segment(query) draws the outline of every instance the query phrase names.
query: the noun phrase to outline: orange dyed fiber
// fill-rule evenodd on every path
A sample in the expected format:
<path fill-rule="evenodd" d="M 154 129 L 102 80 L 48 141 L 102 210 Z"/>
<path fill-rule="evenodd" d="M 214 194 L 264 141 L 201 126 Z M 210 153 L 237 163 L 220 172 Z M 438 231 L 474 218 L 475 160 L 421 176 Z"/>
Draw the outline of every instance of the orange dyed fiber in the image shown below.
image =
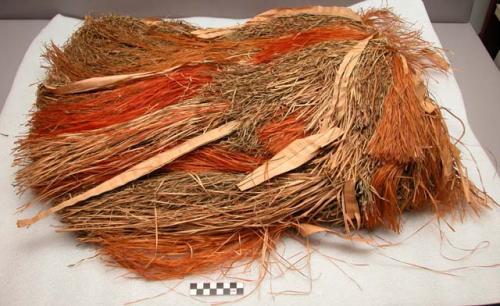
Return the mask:
<path fill-rule="evenodd" d="M 203 66 L 185 67 L 167 75 L 138 81 L 130 84 L 96 94 L 83 94 L 67 101 L 59 101 L 58 103 L 50 104 L 33 114 L 32 134 L 37 136 L 54 136 L 65 133 L 81 132 L 101 128 L 115 124 L 129 121 L 146 113 L 154 111 L 192 97 L 200 87 L 211 81 L 214 68 L 210 66 L 204 65 Z"/>
<path fill-rule="evenodd" d="M 189 154 L 178 159 L 164 168 L 164 170 L 171 170 L 196 172 L 219 171 L 226 172 L 243 173 L 252 171 L 265 161 L 264 159 L 248 155 L 242 152 L 231 151 L 220 146 L 214 145 L 201 148 Z"/>
<path fill-rule="evenodd" d="M 382 117 L 378 126 L 368 145 L 370 155 L 374 157 L 382 163 L 373 176 L 371 183 L 377 193 L 374 200 L 376 204 L 367 211 L 367 228 L 373 228 L 382 225 L 395 231 L 399 231 L 402 208 L 421 209 L 431 207 L 438 216 L 456 209 L 456 205 L 464 196 L 463 187 L 457 174 L 462 177 L 463 173 L 457 173 L 457 169 L 461 169 L 459 152 L 450 140 L 440 112 L 426 113 L 414 85 L 413 74 L 405 73 L 401 56 L 393 56 L 392 65 L 393 85 L 384 99 Z M 471 204 L 471 209 L 478 209 L 475 205 Z"/>
<path fill-rule="evenodd" d="M 264 145 L 265 148 L 273 155 L 279 152 L 295 140 L 305 137 L 305 125 L 303 119 L 298 119 L 297 115 L 291 115 L 282 120 L 273 122 L 272 122 L 261 128 L 258 132 L 258 136 L 260 140 Z"/>
<path fill-rule="evenodd" d="M 227 270 L 240 260 L 244 259 L 250 262 L 274 250 L 276 241 L 282 236 L 285 228 L 278 226 L 269 229 L 265 228 L 257 229 L 242 229 L 236 232 L 206 235 L 194 234 L 187 237 L 183 236 L 178 240 L 169 235 L 159 235 L 158 239 L 154 236 L 150 235 L 143 238 L 121 238 L 117 234 L 95 238 L 85 239 L 87 243 L 96 240 L 101 247 L 100 253 L 112 259 L 112 264 L 117 264 L 149 280 L 160 280 L 180 278 L 193 274 L 212 271 L 216 268 Z"/>
<path fill-rule="evenodd" d="M 378 126 L 368 146 L 370 155 L 371 155 L 379 160 L 404 163 L 415 161 L 422 161 L 424 157 L 424 149 L 430 145 L 432 140 L 429 134 L 425 118 L 426 115 L 422 103 L 417 96 L 413 84 L 413 74 L 405 73 L 402 61 L 400 56 L 393 56 L 392 67 L 392 74 L 393 84 L 385 98 L 382 107 L 382 117 Z"/>
<path fill-rule="evenodd" d="M 74 163 L 71 165 L 72 175 L 68 176 L 54 174 L 48 177 L 47 179 L 32 187 L 42 198 L 48 198 L 60 195 L 69 192 L 79 192 L 99 184 L 124 171 L 131 166 L 166 150 L 178 144 L 177 142 L 170 143 L 166 146 L 158 141 L 152 142 L 147 137 L 153 133 L 158 131 L 173 124 L 190 118 L 194 119 L 216 113 L 222 113 L 227 110 L 228 104 L 221 102 L 217 103 L 213 103 L 209 106 L 188 108 L 181 110 L 172 111 L 166 116 L 156 121 L 152 124 L 142 126 L 112 129 L 112 131 L 100 131 L 103 137 L 107 134 L 112 135 L 114 143 L 125 142 L 127 139 L 134 138 L 136 143 L 144 142 L 143 146 L 138 146 L 131 151 L 127 145 L 116 150 L 116 148 L 104 157 L 94 160 L 88 164 L 82 164 Z M 44 142 L 47 137 L 41 138 L 40 137 L 32 140 L 38 142 Z M 95 133 L 88 131 L 79 135 L 84 138 L 86 133 Z"/>
<path fill-rule="evenodd" d="M 332 26 L 315 28 L 311 30 L 288 35 L 281 37 L 256 41 L 255 45 L 261 49 L 261 50 L 254 55 L 253 59 L 256 64 L 265 63 L 270 61 L 276 57 L 281 56 L 287 53 L 304 48 L 311 45 L 326 41 L 339 40 L 362 40 L 369 36 L 370 34 L 366 32 L 342 25 Z"/>
<path fill-rule="evenodd" d="M 367 215 L 365 219 L 369 229 L 373 229 L 378 226 L 382 225 L 396 232 L 399 232 L 401 212 L 401 210 L 398 204 L 398 187 L 400 183 L 404 168 L 400 165 L 391 163 L 380 166 L 376 171 L 372 179 L 371 183 L 380 197 L 375 196 L 375 205 L 371 209 L 366 211 Z"/>
<path fill-rule="evenodd" d="M 164 170 L 188 171 L 197 172 L 217 171 L 239 173 L 251 172 L 265 161 L 268 156 L 271 156 L 282 150 L 292 142 L 305 136 L 305 125 L 303 120 L 297 118 L 297 115 L 291 115 L 282 120 L 269 123 L 263 127 L 258 132 L 258 137 L 264 147 L 265 152 L 264 156 L 252 156 L 246 153 L 229 150 L 217 145 L 208 146 L 197 150 L 189 154 L 178 159 L 165 167 Z"/>
<path fill-rule="evenodd" d="M 368 145 L 369 154 L 384 163 L 374 173 L 371 184 L 377 191 L 378 196 L 375 196 L 375 205 L 367 213 L 367 228 L 374 228 L 379 225 L 383 225 L 395 231 L 399 231 L 401 210 L 398 204 L 409 200 L 398 198 L 400 184 L 405 167 L 413 162 L 422 162 L 427 157 L 424 148 L 433 146 L 432 139 L 428 132 L 429 128 L 426 122 L 425 112 L 414 88 L 413 74 L 406 73 L 400 56 L 393 56 L 391 69 L 393 83 L 382 104 L 382 117 L 377 128 Z"/>
<path fill-rule="evenodd" d="M 246 153 L 228 150 L 220 146 L 214 145 L 199 149 L 181 158 L 166 166 L 164 170 L 190 171 L 195 172 L 218 171 L 226 172 L 243 173 L 250 172 L 266 161 L 266 158 L 275 154 L 283 149 L 295 140 L 305 137 L 305 123 L 295 115 L 291 115 L 282 120 L 269 123 L 263 127 L 258 132 L 258 138 L 262 142 L 265 153 L 261 156 L 252 156 Z"/>

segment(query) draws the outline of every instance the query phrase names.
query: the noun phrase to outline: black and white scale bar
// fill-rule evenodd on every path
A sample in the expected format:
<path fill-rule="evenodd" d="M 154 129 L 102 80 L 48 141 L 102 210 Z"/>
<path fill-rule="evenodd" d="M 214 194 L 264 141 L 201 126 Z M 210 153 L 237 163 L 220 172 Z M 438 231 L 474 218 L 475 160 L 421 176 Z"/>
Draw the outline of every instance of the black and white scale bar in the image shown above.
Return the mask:
<path fill-rule="evenodd" d="M 231 295 L 229 296 L 238 295 L 244 295 L 244 288 L 243 283 L 239 282 L 199 282 L 197 283 L 190 283 L 190 295 L 195 296 L 218 296 Z"/>

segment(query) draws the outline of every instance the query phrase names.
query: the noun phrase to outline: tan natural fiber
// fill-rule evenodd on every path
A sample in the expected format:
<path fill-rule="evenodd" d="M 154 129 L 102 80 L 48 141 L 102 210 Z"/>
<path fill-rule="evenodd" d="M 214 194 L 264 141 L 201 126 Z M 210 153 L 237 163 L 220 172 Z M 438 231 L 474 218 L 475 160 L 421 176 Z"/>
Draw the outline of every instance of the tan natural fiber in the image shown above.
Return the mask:
<path fill-rule="evenodd" d="M 318 153 L 320 149 L 332 143 L 342 135 L 342 130 L 338 128 L 333 128 L 324 132 L 306 137 L 302 139 L 298 139 L 294 141 L 285 148 L 270 159 L 247 176 L 239 183 L 237 185 L 240 190 L 243 191 L 247 190 L 264 182 L 274 177 L 299 167 L 312 159 Z"/>
<path fill-rule="evenodd" d="M 48 91 L 59 95 L 80 93 L 104 88 L 108 88 L 113 85 L 115 85 L 120 82 L 124 82 L 164 74 L 174 70 L 181 66 L 176 66 L 157 72 L 144 72 L 131 74 L 113 75 L 111 76 L 95 77 L 78 81 L 72 83 L 57 87 L 46 85 L 44 86 Z"/>
<path fill-rule="evenodd" d="M 361 17 L 352 10 L 352 9 L 344 7 L 338 7 L 306 6 L 308 7 L 296 8 L 278 8 L 269 10 L 257 15 L 246 22 L 242 25 L 232 26 L 223 28 L 203 29 L 197 30 L 190 32 L 200 38 L 207 39 L 211 39 L 232 33 L 239 28 L 246 25 L 270 22 L 275 18 L 284 17 L 288 17 L 303 14 L 331 16 L 348 18 L 356 21 L 361 21 Z"/>
<path fill-rule="evenodd" d="M 90 198 L 115 189 L 154 171 L 182 156 L 206 144 L 224 137 L 235 131 L 239 127 L 240 123 L 235 120 L 224 125 L 206 132 L 199 136 L 194 137 L 175 147 L 152 157 L 134 166 L 122 173 L 81 194 L 80 194 L 46 210 L 40 212 L 32 218 L 20 220 L 16 223 L 18 227 L 26 227 L 51 214 Z"/>

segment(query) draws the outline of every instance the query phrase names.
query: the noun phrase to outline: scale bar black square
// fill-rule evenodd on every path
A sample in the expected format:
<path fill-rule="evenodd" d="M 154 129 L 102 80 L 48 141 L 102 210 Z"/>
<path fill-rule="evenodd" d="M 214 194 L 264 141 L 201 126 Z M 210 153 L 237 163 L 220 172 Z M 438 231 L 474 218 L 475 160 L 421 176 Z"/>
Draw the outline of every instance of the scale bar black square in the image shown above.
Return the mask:
<path fill-rule="evenodd" d="M 227 296 L 240 295 L 244 295 L 244 287 L 242 282 L 198 282 L 196 283 L 190 283 L 190 295 L 195 296 L 222 296 L 229 295 Z"/>

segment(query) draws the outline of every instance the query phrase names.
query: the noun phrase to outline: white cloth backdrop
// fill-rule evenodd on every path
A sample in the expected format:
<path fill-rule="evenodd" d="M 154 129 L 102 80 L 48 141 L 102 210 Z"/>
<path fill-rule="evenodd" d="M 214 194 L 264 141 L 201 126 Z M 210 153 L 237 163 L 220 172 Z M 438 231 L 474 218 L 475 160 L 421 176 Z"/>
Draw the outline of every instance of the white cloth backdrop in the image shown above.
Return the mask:
<path fill-rule="evenodd" d="M 301 261 L 303 275 L 290 270 L 280 277 L 278 269 L 274 268 L 272 281 L 268 276 L 258 290 L 237 303 L 241 305 L 270 304 L 282 305 L 381 304 L 437 305 L 474 304 L 500 302 L 500 267 L 473 267 L 500 264 L 500 209 L 484 211 L 481 218 L 469 217 L 462 223 L 458 221 L 452 222 L 455 232 L 441 222 L 441 228 L 455 246 L 467 249 L 478 248 L 474 254 L 451 247 L 449 243 L 441 243 L 438 223 L 434 221 L 400 245 L 382 249 L 375 249 L 329 236 L 317 235 L 311 247 L 319 251 L 312 254 L 309 271 L 306 259 Z M 11 167 L 12 159 L 11 153 L 16 137 L 25 131 L 24 123 L 35 98 L 36 86 L 31 85 L 44 78 L 40 55 L 46 42 L 52 41 L 61 46 L 82 21 L 58 15 L 44 28 L 31 44 L 20 66 L 0 119 L 0 137 L 0 305 L 119 305 L 140 299 L 160 295 L 138 304 L 179 305 L 232 300 L 225 298 L 203 298 L 196 300 L 188 296 L 189 282 L 209 280 L 219 274 L 192 277 L 184 280 L 151 282 L 133 278 L 122 269 L 107 266 L 98 258 L 89 259 L 74 267 L 67 267 L 96 253 L 91 246 L 77 246 L 72 234 L 55 233 L 52 226 L 58 222 L 55 217 L 47 218 L 27 229 L 17 229 L 14 222 L 22 216 L 16 213 L 16 208 L 30 199 L 29 193 L 19 197 L 12 186 L 15 169 Z M 476 161 L 486 189 L 495 200 L 500 200 L 499 180 L 492 165 L 468 125 L 462 97 L 453 74 L 446 75 L 434 75 L 430 83 L 431 92 L 442 106 L 450 109 L 466 123 L 466 134 L 464 140 Z M 423 32 L 424 38 L 439 46 L 439 42 L 421 1 L 409 1 L 368 1 L 355 5 L 355 9 L 387 5 Z M 413 214 L 407 216 L 401 236 L 382 231 L 376 233 L 386 239 L 399 241 L 413 233 L 432 217 L 427 214 Z M 287 238 L 278 249 L 293 262 L 306 253 L 301 243 Z M 235 20 L 195 17 L 187 20 L 199 25 L 211 27 L 231 25 L 243 20 Z M 473 181 L 479 184 L 479 176 L 470 153 L 462 149 L 465 164 Z M 460 136 L 461 126 L 457 120 L 445 114 L 450 134 Z M 440 270 L 469 267 L 453 271 L 453 276 L 414 267 L 396 260 Z M 36 205 L 23 213 L 22 217 L 33 216 L 42 206 Z M 255 277 L 257 270 L 255 266 L 253 272 L 238 275 L 245 278 Z M 255 283 L 245 282 L 246 294 L 255 287 Z M 467 256 L 459 261 L 448 260 L 445 256 L 456 258 Z M 350 265 L 340 260 L 364 264 L 363 266 Z M 278 293 L 285 290 L 302 294 Z M 321 254 L 337 258 L 331 260 Z M 231 280 L 226 277 L 219 280 L 227 281 Z"/>

